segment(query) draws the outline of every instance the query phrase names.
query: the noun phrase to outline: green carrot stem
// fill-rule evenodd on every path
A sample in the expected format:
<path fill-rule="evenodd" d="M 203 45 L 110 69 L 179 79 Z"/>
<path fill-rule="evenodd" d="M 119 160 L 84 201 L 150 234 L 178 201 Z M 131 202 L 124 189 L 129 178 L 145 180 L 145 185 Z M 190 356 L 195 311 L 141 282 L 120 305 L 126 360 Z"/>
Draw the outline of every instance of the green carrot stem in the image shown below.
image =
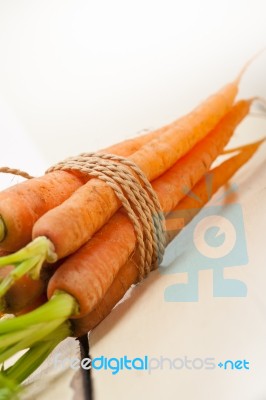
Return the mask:
<path fill-rule="evenodd" d="M 3 400 L 19 400 L 18 394 L 19 395 L 21 391 L 21 387 L 15 382 L 13 380 L 6 377 L 1 373 L 0 374 L 0 399 Z"/>
<path fill-rule="evenodd" d="M 54 251 L 54 247 L 51 241 L 45 237 L 38 237 L 26 246 L 18 251 L 12 254 L 6 256 L 0 257 L 0 268 L 9 265 L 14 265 L 15 268 L 5 277 L 1 283 L 0 288 L 0 297 L 4 295 L 11 286 L 19 279 L 27 273 L 33 279 L 39 279 L 42 266 L 45 261 L 50 263 L 54 263 L 57 259 L 57 255 Z"/>
<path fill-rule="evenodd" d="M 41 325 L 38 330 L 34 329 L 32 333 L 32 331 L 24 338 L 13 345 L 8 347 L 0 353 L 0 364 L 7 360 L 15 354 L 20 351 L 25 349 L 30 348 L 36 343 L 52 332 L 66 320 L 62 319 L 58 319 L 58 320 L 47 323 Z M 27 330 L 25 330 L 25 334 L 27 334 Z M 1 341 L 1 336 L 0 339 Z"/>
<path fill-rule="evenodd" d="M 0 216 L 0 241 L 1 243 L 4 239 L 6 235 L 6 230 L 4 222 L 2 218 Z"/>
<path fill-rule="evenodd" d="M 42 259 L 39 259 L 41 258 L 37 256 L 25 261 L 24 261 L 20 264 L 7 275 L 3 280 L 0 285 L 0 298 L 3 297 L 14 283 L 28 272 L 32 270 L 32 268 L 40 270 L 40 269 L 42 265 Z"/>
<path fill-rule="evenodd" d="M 67 320 L 78 308 L 75 299 L 71 296 L 63 292 L 56 292 L 50 301 L 37 309 L 25 315 L 6 320 L 0 322 L 0 364 L 3 363 L 19 351 L 28 349 L 26 353 L 12 366 L 0 373 L 0 399 L 13 399 L 19 392 L 19 384 L 25 380 L 30 374 L 36 370 L 39 366 L 56 346 L 61 341 L 72 334 L 71 324 Z"/>
<path fill-rule="evenodd" d="M 16 343 L 24 338 L 41 329 L 43 324 L 37 324 L 32 327 L 28 328 L 25 328 L 25 330 L 16 331 L 12 334 L 8 333 L 1 335 L 0 350 L 0 356 L 1 354 L 2 349 L 5 349 L 15 343 Z"/>
<path fill-rule="evenodd" d="M 62 292 L 57 292 L 49 301 L 37 309 L 29 313 L 22 316 L 2 321 L 0 321 L 0 363 L 2 363 L 20 350 L 32 348 L 37 342 L 51 340 L 49 335 L 53 335 L 52 337 L 54 341 L 55 332 L 60 325 L 65 324 L 69 317 L 78 312 L 78 306 L 76 300 L 69 294 Z"/>
<path fill-rule="evenodd" d="M 0 257 L 0 266 L 5 266 L 11 264 L 17 264 L 34 257 L 38 256 L 42 256 L 49 262 L 55 262 L 57 258 L 54 252 L 53 246 L 50 240 L 45 237 L 38 237 L 31 242 L 23 248 L 12 254 L 6 256 Z"/>
<path fill-rule="evenodd" d="M 23 276 L 27 274 L 33 278 L 31 279 L 39 279 L 42 266 L 45 261 L 52 263 L 57 260 L 57 256 L 54 251 L 54 247 L 50 240 L 45 237 L 38 237 L 22 249 L 12 254 L 6 256 L 0 257 L 0 268 L 11 264 L 15 267 L 2 281 L 0 285 L 0 300 L 2 296 L 3 297 L 13 284 Z"/>
<path fill-rule="evenodd" d="M 34 372 L 42 363 L 58 344 L 67 337 L 71 335 L 70 322 L 64 322 L 54 331 L 46 336 L 46 340 L 38 342 L 33 346 L 22 356 L 16 361 L 16 363 L 7 369 L 0 372 L 0 399 L 3 400 L 18 399 L 17 395 L 21 393 L 23 389 L 20 384 Z"/>
<path fill-rule="evenodd" d="M 21 383 L 37 369 L 52 351 L 59 343 L 67 337 L 71 335 L 71 330 L 68 322 L 59 326 L 52 334 L 52 339 L 45 341 L 41 341 L 28 350 L 15 364 L 7 369 L 4 373 L 7 377 L 11 379 L 17 383 Z"/>
<path fill-rule="evenodd" d="M 61 319 L 68 319 L 72 315 L 78 313 L 78 305 L 75 299 L 70 295 L 64 292 L 57 291 L 52 297 L 49 301 L 38 308 L 24 315 L 6 320 L 0 322 L 0 337 L 5 333 L 10 333 L 11 334 L 15 331 L 27 328 L 34 325 L 42 323 L 50 322 L 54 320 Z"/>

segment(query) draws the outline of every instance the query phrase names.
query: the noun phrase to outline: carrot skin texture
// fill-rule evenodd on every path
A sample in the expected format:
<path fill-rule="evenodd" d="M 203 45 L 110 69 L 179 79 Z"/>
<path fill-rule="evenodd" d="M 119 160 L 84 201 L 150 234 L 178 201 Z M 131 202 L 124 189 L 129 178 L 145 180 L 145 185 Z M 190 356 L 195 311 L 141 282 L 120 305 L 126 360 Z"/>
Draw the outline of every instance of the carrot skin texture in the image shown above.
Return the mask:
<path fill-rule="evenodd" d="M 84 335 L 94 328 L 108 316 L 114 307 L 124 296 L 130 287 L 137 283 L 138 273 L 137 264 L 138 266 L 138 255 L 136 252 L 132 259 L 128 260 L 126 264 L 120 269 L 112 284 L 104 296 L 99 302 L 92 312 L 78 319 L 72 319 L 73 332 L 73 336 L 78 337 Z M 235 156 L 226 161 L 211 171 L 213 179 L 212 184 L 212 195 L 221 187 L 228 182 L 233 175 L 252 157 L 257 150 L 260 144 L 252 144 Z M 192 219 L 202 208 L 206 204 L 210 198 L 210 194 L 206 188 L 206 182 L 203 177 L 192 190 L 194 194 L 201 199 L 201 207 L 196 199 L 186 196 L 177 206 L 173 211 L 174 213 L 179 210 L 187 210 L 186 217 L 183 212 L 185 225 L 189 223 Z M 174 231 L 169 231 L 167 243 L 174 239 L 181 229 Z"/>
<path fill-rule="evenodd" d="M 32 237 L 45 236 L 50 239 L 59 258 L 69 255 L 75 251 L 89 240 L 97 230 L 101 228 L 120 207 L 120 203 L 113 190 L 101 180 L 94 178 L 74 193 L 69 199 L 40 218 L 33 227 Z M 185 154 L 198 142 L 211 131 L 221 119 L 230 109 L 237 92 L 236 84 L 231 84 L 214 96 L 208 99 L 204 103 L 191 113 L 179 120 L 172 129 L 166 130 L 164 134 L 150 142 L 128 158 L 138 165 L 150 180 L 154 179 L 172 166 L 179 158 Z M 63 235 L 66 240 L 62 240 L 63 230 L 68 233 L 67 237 Z M 67 221 L 63 229 L 61 221 Z"/>
<path fill-rule="evenodd" d="M 70 294 L 79 302 L 80 308 L 79 315 L 85 315 L 88 308 L 97 303 L 99 297 L 103 297 L 106 291 L 106 287 L 109 287 L 114 279 L 117 272 L 117 265 L 124 264 L 127 260 L 129 255 L 133 252 L 135 245 L 135 233 L 130 221 L 124 212 L 120 211 L 113 216 L 108 223 L 98 232 L 94 236 L 86 245 L 81 248 L 74 254 L 68 257 L 65 262 L 61 265 L 51 278 L 48 285 L 47 293 L 52 295 L 55 290 L 61 290 Z M 69 278 L 71 274 L 72 285 L 69 285 Z M 108 252 L 106 252 L 106 243 L 108 246 Z M 106 268 L 108 268 L 108 274 L 106 274 Z"/>
<path fill-rule="evenodd" d="M 98 301 L 108 289 L 118 271 L 124 264 L 121 254 L 127 259 L 135 248 L 136 244 L 136 238 L 133 225 L 125 215 L 122 220 L 118 211 L 106 225 L 93 236 L 91 240 L 64 262 L 49 281 L 48 288 L 48 299 L 57 290 L 62 290 L 73 295 L 79 303 L 80 309 L 79 318 L 93 309 Z M 190 189 L 196 184 L 209 169 L 212 163 L 222 151 L 232 135 L 236 126 L 249 111 L 249 101 L 239 101 L 210 134 L 198 144 L 172 168 L 161 177 L 153 182 L 153 186 L 158 196 L 162 209 L 166 213 L 170 212 L 185 195 L 184 185 Z M 94 245 L 95 240 L 102 231 L 107 232 L 107 228 L 109 233 L 104 235 L 101 252 Z M 115 257 L 105 257 L 110 253 L 110 249 L 114 250 L 114 241 L 117 248 Z M 113 225 L 117 221 L 115 228 L 108 229 L 111 221 Z M 73 272 L 75 277 L 76 288 L 73 284 Z M 112 267 L 110 268 L 110 258 L 112 258 Z M 97 258 L 101 254 L 103 259 Z M 116 241 L 119 233 L 120 239 Z M 87 262 L 87 266 L 83 265 Z"/>
<path fill-rule="evenodd" d="M 137 265 L 138 261 L 136 259 L 132 259 L 127 262 L 121 269 L 110 287 L 105 295 L 98 304 L 93 311 L 86 315 L 80 318 L 76 319 L 71 319 L 73 328 L 73 336 L 78 337 L 83 335 L 87 333 L 91 330 L 95 328 L 102 320 L 108 316 L 114 307 L 124 296 L 128 290 L 131 286 L 137 283 L 138 276 L 138 272 Z"/>

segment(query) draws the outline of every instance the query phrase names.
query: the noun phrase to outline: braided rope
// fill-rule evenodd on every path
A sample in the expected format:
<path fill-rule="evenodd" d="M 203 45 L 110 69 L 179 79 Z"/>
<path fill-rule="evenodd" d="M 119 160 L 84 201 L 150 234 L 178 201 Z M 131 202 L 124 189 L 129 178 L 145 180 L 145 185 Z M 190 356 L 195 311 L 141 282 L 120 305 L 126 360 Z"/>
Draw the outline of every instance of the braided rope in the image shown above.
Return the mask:
<path fill-rule="evenodd" d="M 26 172 L 19 169 L 12 168 L 6 167 L 1 167 L 0 169 L 0 173 L 5 173 L 12 174 L 14 175 L 23 177 L 27 179 L 32 179 L 33 177 Z"/>
<path fill-rule="evenodd" d="M 135 163 L 125 158 L 111 154 L 103 153 L 93 153 L 83 153 L 76 157 L 70 157 L 63 161 L 49 168 L 46 172 L 47 173 L 57 170 L 72 170 L 79 171 L 102 180 L 112 188 L 124 207 L 134 227 L 136 235 L 138 247 L 140 253 L 139 278 L 141 280 L 149 273 L 151 269 L 156 268 L 161 261 L 163 256 L 166 243 L 164 225 L 164 215 L 157 196 L 145 175 Z"/>

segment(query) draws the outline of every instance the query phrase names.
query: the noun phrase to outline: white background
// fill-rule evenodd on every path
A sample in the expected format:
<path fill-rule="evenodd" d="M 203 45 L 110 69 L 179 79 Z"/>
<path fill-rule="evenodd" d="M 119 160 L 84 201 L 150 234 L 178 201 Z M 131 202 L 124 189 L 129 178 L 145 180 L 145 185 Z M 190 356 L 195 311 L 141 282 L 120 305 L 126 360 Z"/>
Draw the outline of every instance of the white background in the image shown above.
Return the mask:
<path fill-rule="evenodd" d="M 144 129 L 160 126 L 187 112 L 201 100 L 235 77 L 242 66 L 254 53 L 266 46 L 266 30 L 265 26 L 266 4 L 265 0 L 215 1 L 137 0 L 133 1 L 37 0 L 0 0 L 0 93 L 15 112 L 26 130 L 50 163 L 86 150 L 94 150 L 136 133 Z M 248 96 L 259 95 L 266 96 L 266 81 L 265 77 L 266 53 L 251 66 L 241 85 L 241 93 Z"/>
<path fill-rule="evenodd" d="M 1 0 L 0 5 L 0 56 L 1 138 L 0 155 L 3 163 L 28 169 L 31 174 L 67 156 L 100 148 L 133 135 L 142 130 L 160 126 L 191 110 L 196 104 L 236 76 L 243 65 L 252 55 L 266 46 L 266 1 L 169 1 L 113 1 L 49 0 L 45 1 Z M 177 277 L 153 275 L 136 290 L 130 300 L 119 307 L 91 334 L 92 355 L 142 355 L 183 357 L 184 353 L 191 357 L 248 358 L 254 367 L 251 371 L 238 374 L 224 374 L 219 369 L 210 374 L 205 371 L 155 372 L 150 376 L 138 374 L 113 376 L 108 373 L 94 376 L 95 400 L 149 398 L 158 400 L 171 398 L 209 400 L 261 400 L 266 397 L 265 375 L 266 345 L 265 254 L 262 239 L 265 228 L 265 145 L 256 158 L 238 175 L 239 201 L 243 207 L 250 260 L 250 265 L 227 271 L 227 276 L 242 280 L 248 285 L 248 297 L 243 299 L 213 299 L 212 294 L 212 274 L 203 270 L 200 276 L 200 301 L 196 303 L 164 303 L 163 296 L 165 287 L 176 282 Z M 241 83 L 239 95 L 249 97 L 256 95 L 266 97 L 266 51 L 250 66 Z M 236 142 L 251 141 L 265 134 L 266 120 L 250 118 L 236 135 Z M 43 398 L 53 397 L 58 391 L 71 400 L 73 392 L 64 381 L 61 386 L 45 385 L 52 393 L 43 393 Z"/>

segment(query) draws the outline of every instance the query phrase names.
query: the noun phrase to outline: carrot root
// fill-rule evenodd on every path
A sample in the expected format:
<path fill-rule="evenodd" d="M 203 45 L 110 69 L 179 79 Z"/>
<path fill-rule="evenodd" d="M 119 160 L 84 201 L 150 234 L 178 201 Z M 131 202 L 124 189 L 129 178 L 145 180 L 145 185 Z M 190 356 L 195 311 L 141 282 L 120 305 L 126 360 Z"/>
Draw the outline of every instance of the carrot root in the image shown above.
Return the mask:
<path fill-rule="evenodd" d="M 235 83 L 237 86 L 239 85 L 242 78 L 245 73 L 251 64 L 264 52 L 265 52 L 266 48 L 263 48 L 254 54 L 244 65 L 240 71 L 235 81 Z"/>

